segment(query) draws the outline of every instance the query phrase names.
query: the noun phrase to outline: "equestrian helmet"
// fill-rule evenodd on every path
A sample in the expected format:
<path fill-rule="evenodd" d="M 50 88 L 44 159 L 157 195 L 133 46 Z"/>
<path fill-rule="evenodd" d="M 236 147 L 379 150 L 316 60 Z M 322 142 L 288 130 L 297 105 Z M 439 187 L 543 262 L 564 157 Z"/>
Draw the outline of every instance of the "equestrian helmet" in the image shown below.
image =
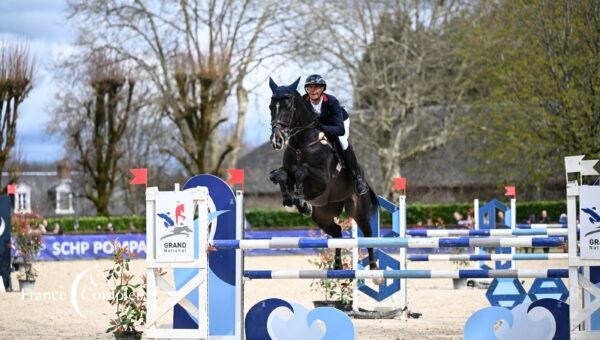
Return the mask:
<path fill-rule="evenodd" d="M 306 78 L 304 86 L 305 88 L 310 85 L 318 85 L 322 86 L 324 91 L 326 90 L 327 85 L 325 80 L 321 75 L 317 74 L 312 74 Z"/>

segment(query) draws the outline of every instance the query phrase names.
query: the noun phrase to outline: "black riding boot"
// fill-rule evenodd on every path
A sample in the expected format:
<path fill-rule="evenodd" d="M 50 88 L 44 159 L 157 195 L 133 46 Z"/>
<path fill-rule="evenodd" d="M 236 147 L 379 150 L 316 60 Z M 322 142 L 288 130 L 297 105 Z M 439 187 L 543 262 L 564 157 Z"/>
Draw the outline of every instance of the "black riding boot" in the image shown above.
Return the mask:
<path fill-rule="evenodd" d="M 356 192 L 360 195 L 367 193 L 369 189 L 364 179 L 361 167 L 359 166 L 354 152 L 352 146 L 348 146 L 344 153 L 346 164 L 348 168 L 352 173 L 354 177 L 356 184 Z"/>

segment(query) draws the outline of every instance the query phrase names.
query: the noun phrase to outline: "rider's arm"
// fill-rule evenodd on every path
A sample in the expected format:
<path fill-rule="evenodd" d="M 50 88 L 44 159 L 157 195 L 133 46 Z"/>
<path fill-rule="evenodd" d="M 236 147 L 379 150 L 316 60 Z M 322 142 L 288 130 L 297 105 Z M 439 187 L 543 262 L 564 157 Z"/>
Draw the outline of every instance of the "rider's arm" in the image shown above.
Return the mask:
<path fill-rule="evenodd" d="M 343 122 L 343 116 L 342 109 L 339 103 L 336 99 L 331 96 L 329 99 L 329 106 L 330 110 L 327 118 L 323 123 L 323 130 L 328 134 L 336 136 L 342 136 L 345 134 L 345 130 Z"/>

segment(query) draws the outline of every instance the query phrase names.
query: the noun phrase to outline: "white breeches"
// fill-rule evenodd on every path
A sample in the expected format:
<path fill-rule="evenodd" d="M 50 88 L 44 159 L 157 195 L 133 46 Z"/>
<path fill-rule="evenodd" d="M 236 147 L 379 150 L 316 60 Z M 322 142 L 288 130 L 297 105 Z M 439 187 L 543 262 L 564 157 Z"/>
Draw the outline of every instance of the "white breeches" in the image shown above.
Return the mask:
<path fill-rule="evenodd" d="M 350 121 L 351 120 L 347 119 L 343 122 L 344 126 L 345 132 L 343 136 L 339 136 L 339 141 L 343 150 L 345 151 L 348 148 L 349 144 L 348 140 L 350 131 L 349 127 L 350 125 Z"/>

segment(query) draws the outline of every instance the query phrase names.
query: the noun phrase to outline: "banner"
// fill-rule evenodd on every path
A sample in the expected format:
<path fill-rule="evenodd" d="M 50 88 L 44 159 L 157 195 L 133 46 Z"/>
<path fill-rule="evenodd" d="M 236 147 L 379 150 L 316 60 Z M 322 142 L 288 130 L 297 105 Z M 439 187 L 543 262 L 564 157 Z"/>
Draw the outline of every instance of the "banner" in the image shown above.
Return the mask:
<path fill-rule="evenodd" d="M 581 259 L 600 259 L 600 186 L 590 186 L 584 185 L 580 187 L 580 210 L 579 214 L 580 224 L 580 249 Z"/>
<path fill-rule="evenodd" d="M 42 236 L 42 246 L 37 259 L 41 261 L 48 260 L 67 260 L 90 259 L 109 258 L 114 255 L 114 248 L 113 244 L 114 240 L 118 240 L 121 245 L 127 247 L 131 252 L 135 254 L 135 258 L 146 258 L 146 234 L 107 234 L 105 235 L 63 235 L 59 236 L 49 235 Z M 13 250 L 13 256 L 17 254 L 17 250 Z"/>
<path fill-rule="evenodd" d="M 194 247 L 195 241 L 193 228 L 194 206 L 191 191 L 180 191 L 176 192 L 157 192 L 156 197 L 155 236 L 156 262 L 185 262 L 194 260 Z"/>

